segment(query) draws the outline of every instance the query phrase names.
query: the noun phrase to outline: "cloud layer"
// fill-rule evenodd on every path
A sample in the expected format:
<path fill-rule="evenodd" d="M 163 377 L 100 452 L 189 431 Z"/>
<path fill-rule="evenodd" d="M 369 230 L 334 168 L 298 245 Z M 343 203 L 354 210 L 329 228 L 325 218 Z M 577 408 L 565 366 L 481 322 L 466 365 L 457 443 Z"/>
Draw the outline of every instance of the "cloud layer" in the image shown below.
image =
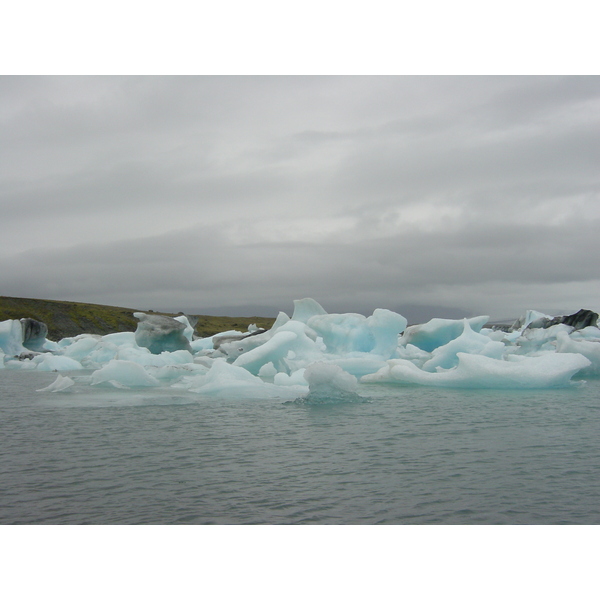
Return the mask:
<path fill-rule="evenodd" d="M 209 308 L 232 314 L 242 308 L 290 311 L 292 299 L 312 295 L 330 311 L 370 312 L 377 307 L 433 306 L 442 312 L 490 314 L 494 318 L 516 316 L 528 308 L 557 312 L 600 307 L 600 279 L 596 263 L 600 217 L 600 77 L 1 77 L 0 82 L 0 270 L 2 295 L 78 300 L 135 307 L 200 312 Z"/>

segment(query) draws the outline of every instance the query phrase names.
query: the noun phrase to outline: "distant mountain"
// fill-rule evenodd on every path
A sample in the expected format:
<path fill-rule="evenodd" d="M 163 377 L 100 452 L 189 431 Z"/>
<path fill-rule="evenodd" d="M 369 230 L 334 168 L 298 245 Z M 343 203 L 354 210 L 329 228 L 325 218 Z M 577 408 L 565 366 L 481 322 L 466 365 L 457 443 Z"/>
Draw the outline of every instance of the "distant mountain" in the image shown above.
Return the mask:
<path fill-rule="evenodd" d="M 407 319 L 409 324 L 414 324 L 425 323 L 433 318 L 454 319 L 461 319 L 476 316 L 473 312 L 457 308 L 442 306 L 409 304 L 404 304 L 392 310 L 401 314 Z"/>
<path fill-rule="evenodd" d="M 182 309 L 188 314 L 196 314 L 200 310 L 203 315 L 212 316 L 220 316 L 252 318 L 258 317 L 263 318 L 276 318 L 281 310 L 286 310 L 270 306 L 258 305 L 236 305 L 238 306 L 216 307 L 199 307 L 187 309 Z M 293 308 L 292 302 L 289 302 L 289 306 Z"/>

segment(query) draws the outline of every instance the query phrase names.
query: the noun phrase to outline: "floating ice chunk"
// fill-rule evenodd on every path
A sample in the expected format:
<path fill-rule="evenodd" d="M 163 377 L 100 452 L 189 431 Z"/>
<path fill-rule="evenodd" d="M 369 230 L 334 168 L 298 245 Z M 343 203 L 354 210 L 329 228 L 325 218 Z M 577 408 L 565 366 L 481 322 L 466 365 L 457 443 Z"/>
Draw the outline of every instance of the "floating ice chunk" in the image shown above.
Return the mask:
<path fill-rule="evenodd" d="M 61 348 L 57 342 L 50 340 L 46 339 L 42 347 L 41 351 L 48 352 L 60 352 Z"/>
<path fill-rule="evenodd" d="M 138 345 L 136 341 L 136 336 L 135 332 L 120 332 L 109 334 L 102 336 L 102 341 L 109 342 L 117 346 L 125 345 L 136 346 Z"/>
<path fill-rule="evenodd" d="M 18 356 L 12 356 L 4 355 L 4 368 L 14 370 L 34 370 L 37 365 L 32 362 L 33 355 L 29 355 L 29 358 L 25 358 L 25 354 L 22 354 Z"/>
<path fill-rule="evenodd" d="M 193 357 L 191 353 L 186 350 L 182 350 L 171 352 L 163 352 L 158 355 L 151 353 L 148 349 L 144 348 L 123 346 L 119 348 L 116 358 L 119 360 L 124 360 L 134 362 L 143 366 L 149 366 L 160 367 L 173 364 L 183 364 L 193 362 Z"/>
<path fill-rule="evenodd" d="M 65 351 L 65 349 L 75 344 L 81 340 L 94 339 L 98 341 L 102 339 L 102 336 L 93 334 L 88 334 L 84 333 L 73 337 L 67 337 L 63 338 L 57 342 L 58 346 L 61 351 Z"/>
<path fill-rule="evenodd" d="M 17 356 L 28 350 L 22 345 L 23 337 L 23 332 L 21 322 L 18 320 L 8 320 L 0 322 L 0 348 L 6 355 L 13 356 Z"/>
<path fill-rule="evenodd" d="M 299 322 L 307 323 L 310 318 L 316 315 L 326 315 L 327 313 L 318 302 L 311 298 L 306 298 L 299 300 L 294 300 L 294 311 L 291 319 Z"/>
<path fill-rule="evenodd" d="M 502 342 L 506 340 L 506 332 L 502 330 L 498 329 L 484 328 L 480 329 L 480 334 L 484 335 L 492 341 L 498 341 Z"/>
<path fill-rule="evenodd" d="M 464 329 L 464 325 L 463 320 L 441 319 L 435 318 L 424 324 L 410 326 L 405 331 L 399 342 L 401 346 L 411 344 L 419 348 L 428 352 L 432 352 L 435 348 L 446 344 L 460 335 Z M 479 333 L 490 318 L 487 316 L 479 316 L 468 319 L 469 325 L 473 331 Z"/>
<path fill-rule="evenodd" d="M 226 343 L 230 341 L 238 341 L 248 336 L 248 332 L 242 332 L 238 330 L 227 330 L 227 331 L 216 334 L 211 338 L 215 349 L 219 348 L 221 344 Z"/>
<path fill-rule="evenodd" d="M 269 331 L 259 330 L 254 333 L 241 334 L 236 336 L 219 334 L 219 338 L 215 342 L 215 347 L 219 350 L 213 354 L 214 357 L 225 356 L 229 362 L 234 363 L 238 357 L 255 349 L 264 344 L 280 332 L 286 331 L 295 333 L 298 338 L 294 345 L 294 353 L 304 355 L 314 353 L 316 347 L 314 343 L 318 335 L 303 322 L 290 320 L 285 313 L 280 313 L 278 318 L 273 327 Z"/>
<path fill-rule="evenodd" d="M 305 386 L 307 385 L 307 381 L 304 375 L 305 369 L 301 368 L 294 372 L 289 375 L 281 372 L 276 374 L 274 377 L 274 384 L 282 386 L 302 385 Z"/>
<path fill-rule="evenodd" d="M 160 367 L 147 366 L 146 369 L 150 374 L 160 381 L 173 382 L 178 381 L 185 377 L 197 375 L 205 375 L 208 371 L 208 367 L 199 364 L 191 363 L 185 364 L 171 364 Z"/>
<path fill-rule="evenodd" d="M 33 363 L 38 371 L 64 371 L 79 370 L 83 369 L 81 363 L 74 359 L 67 356 L 60 356 L 44 353 L 36 356 L 30 361 Z"/>
<path fill-rule="evenodd" d="M 274 378 L 278 372 L 272 362 L 263 365 L 258 372 L 258 376 L 262 378 Z"/>
<path fill-rule="evenodd" d="M 273 333 L 283 325 L 290 321 L 290 317 L 284 312 L 280 311 L 277 317 L 270 330 L 268 331 L 273 332 Z"/>
<path fill-rule="evenodd" d="M 246 369 L 228 363 L 223 359 L 216 359 L 207 374 L 194 377 L 187 379 L 187 390 L 212 397 L 229 399 L 236 398 L 244 399 L 261 398 L 274 398 L 289 399 L 297 397 L 302 394 L 307 393 L 308 389 L 306 386 L 279 386 L 264 382 L 260 378 L 253 375 Z"/>
<path fill-rule="evenodd" d="M 135 334 L 135 340 L 138 346 L 147 348 L 154 354 L 159 354 L 165 351 L 186 350 L 191 351 L 189 340 L 185 336 L 186 325 L 182 322 L 170 317 L 161 315 L 148 315 L 141 312 L 137 312 L 133 314 L 139 321 Z"/>
<path fill-rule="evenodd" d="M 47 326 L 42 322 L 29 318 L 25 318 L 20 320 L 8 320 L 0 322 L 0 349 L 6 354 L 12 356 L 17 356 L 24 352 L 36 352 L 43 351 L 46 342 Z"/>
<path fill-rule="evenodd" d="M 396 352 L 396 358 L 408 360 L 421 368 L 423 364 L 431 358 L 432 354 L 421 349 L 411 344 L 407 344 L 404 346 L 399 346 Z"/>
<path fill-rule="evenodd" d="M 179 364 L 184 365 L 193 362 L 193 357 L 192 353 L 187 350 L 176 350 L 178 351 L 162 352 L 160 356 L 165 358 L 171 364 Z"/>
<path fill-rule="evenodd" d="M 270 339 L 272 335 L 270 331 L 261 331 L 254 333 L 248 333 L 235 336 L 219 337 L 214 344 L 217 351 L 213 356 L 225 356 L 229 362 L 234 362 L 240 355 L 248 352 L 260 346 Z"/>
<path fill-rule="evenodd" d="M 565 331 L 558 331 L 556 338 L 556 350 L 560 353 L 577 353 L 586 357 L 591 363 L 589 366 L 582 369 L 581 374 L 587 376 L 591 375 L 596 376 L 600 376 L 600 342 L 583 340 L 577 341 L 573 340 Z"/>
<path fill-rule="evenodd" d="M 458 365 L 458 353 L 481 354 L 492 358 L 501 359 L 505 349 L 504 343 L 490 340 L 490 338 L 480 333 L 474 332 L 471 328 L 468 320 L 464 318 L 464 329 L 461 335 L 448 343 L 433 350 L 431 358 L 424 363 L 421 368 L 426 371 L 433 372 L 440 369 L 449 369 Z"/>
<path fill-rule="evenodd" d="M 278 328 L 277 333 L 282 332 L 292 332 L 297 336 L 292 346 L 292 350 L 294 354 L 294 362 L 315 362 L 320 359 L 326 346 L 319 342 L 317 334 L 312 329 L 302 322 L 291 320 Z"/>
<path fill-rule="evenodd" d="M 184 324 L 185 328 L 182 333 L 184 337 L 188 339 L 189 343 L 193 340 L 194 328 L 190 323 L 188 317 L 184 315 L 179 315 L 173 319 L 183 324 Z"/>
<path fill-rule="evenodd" d="M 75 384 L 74 380 L 67 376 L 63 376 L 58 374 L 56 380 L 48 386 L 44 388 L 37 390 L 39 392 L 54 392 L 52 393 L 62 392 L 69 388 Z"/>
<path fill-rule="evenodd" d="M 511 327 L 512 330 L 517 330 L 522 331 L 528 328 L 539 328 L 543 326 L 553 318 L 551 316 L 534 310 L 527 310 L 525 314 L 515 321 Z"/>
<path fill-rule="evenodd" d="M 505 337 L 504 335 L 504 340 L 509 343 L 513 343 L 517 341 L 521 336 L 521 332 L 519 331 L 513 331 L 515 332 L 506 333 Z"/>
<path fill-rule="evenodd" d="M 542 328 L 525 329 L 522 334 L 515 342 L 518 347 L 519 354 L 536 355 L 543 352 L 555 351 L 556 347 L 556 338 L 561 332 L 568 334 L 574 329 L 566 324 L 558 324 L 546 329 Z"/>
<path fill-rule="evenodd" d="M 595 326 L 589 326 L 582 329 L 575 331 L 570 334 L 571 339 L 576 340 L 600 341 L 600 329 Z"/>
<path fill-rule="evenodd" d="M 364 375 L 377 372 L 380 369 L 385 366 L 386 362 L 383 358 L 380 358 L 373 354 L 367 353 L 352 353 L 346 356 L 330 358 L 332 356 L 325 356 L 324 360 L 329 364 L 338 366 L 348 373 L 358 378 Z"/>
<path fill-rule="evenodd" d="M 308 326 L 314 330 L 323 340 L 329 353 L 341 354 L 354 351 L 369 352 L 375 347 L 375 339 L 369 327 L 365 316 L 353 313 L 345 314 L 329 314 L 312 316 L 308 321 Z"/>
<path fill-rule="evenodd" d="M 162 366 L 166 363 L 156 355 L 151 353 L 150 350 L 144 347 L 124 345 L 117 348 L 117 352 L 114 358 L 118 360 L 134 362 L 143 366 L 152 364 Z"/>
<path fill-rule="evenodd" d="M 407 325 L 407 319 L 398 313 L 385 309 L 376 309 L 371 316 L 367 318 L 367 324 L 375 340 L 374 348 L 370 351 L 374 354 L 380 355 L 385 358 L 390 358 L 397 349 L 399 340 L 398 337 L 405 329 Z"/>
<path fill-rule="evenodd" d="M 322 337 L 328 352 L 340 354 L 351 352 L 371 352 L 390 359 L 398 345 L 398 335 L 405 329 L 407 322 L 405 318 L 398 314 L 384 309 L 376 309 L 371 317 L 367 317 L 355 313 L 315 315 L 308 319 L 307 325 Z"/>
<path fill-rule="evenodd" d="M 565 354 L 547 353 L 537 357 L 522 356 L 515 360 L 499 360 L 480 355 L 473 355 L 458 353 L 458 366 L 449 370 L 432 373 L 421 370 L 412 362 L 401 359 L 389 360 L 387 366 L 377 373 L 362 377 L 360 381 L 365 383 L 388 382 L 407 383 L 440 387 L 463 388 L 520 389 L 566 387 L 574 375 L 591 364 L 589 360 L 580 354 Z"/>
<path fill-rule="evenodd" d="M 282 361 L 292 346 L 294 341 L 297 340 L 297 336 L 294 332 L 278 330 L 267 342 L 251 350 L 240 355 L 233 363 L 235 366 L 244 368 L 254 375 L 258 375 L 261 367 L 268 363 L 272 363 L 278 371 L 285 367 L 282 365 Z"/>
<path fill-rule="evenodd" d="M 203 351 L 213 350 L 214 346 L 213 345 L 213 336 L 203 338 L 199 338 L 190 342 L 190 345 L 193 353 L 197 353 Z"/>
<path fill-rule="evenodd" d="M 105 364 L 116 357 L 120 347 L 103 339 L 93 351 L 86 357 L 82 359 L 82 364 L 87 368 L 97 368 L 101 365 Z"/>
<path fill-rule="evenodd" d="M 150 387 L 159 386 L 160 382 L 146 371 L 143 366 L 131 361 L 113 359 L 107 365 L 91 374 L 91 385 L 110 384 L 115 381 L 122 386 L 131 387 Z"/>
<path fill-rule="evenodd" d="M 356 392 L 358 385 L 356 377 L 344 371 L 341 367 L 327 363 L 319 362 L 311 365 L 304 370 L 303 378 L 309 383 L 310 392 L 333 392 L 337 391 L 350 392 Z"/>
<path fill-rule="evenodd" d="M 84 367 L 77 361 L 65 356 L 55 355 L 48 353 L 36 353 L 29 352 L 21 354 L 17 357 L 5 360 L 4 368 L 16 369 L 46 371 L 63 371 L 80 370 Z"/>
<path fill-rule="evenodd" d="M 94 350 L 96 349 L 101 342 L 101 337 L 99 336 L 83 334 L 74 339 L 73 343 L 68 346 L 64 349 L 64 355 L 81 362 L 85 358 Z"/>
<path fill-rule="evenodd" d="M 299 398 L 296 402 L 300 403 L 315 404 L 325 404 L 345 402 L 366 402 L 369 400 L 362 397 L 357 394 L 358 383 L 356 377 L 346 372 L 339 366 L 323 362 L 319 362 L 311 365 L 305 369 L 303 376 L 309 384 L 309 393 L 303 398 Z"/>
<path fill-rule="evenodd" d="M 212 365 L 215 359 L 212 358 L 208 356 L 194 356 L 193 360 L 194 364 L 198 364 L 207 367 L 205 368 L 210 368 Z"/>
<path fill-rule="evenodd" d="M 43 348 L 46 341 L 46 336 L 48 332 L 48 328 L 46 324 L 31 318 L 24 318 L 20 320 L 22 327 L 22 344 L 28 349 L 34 351 L 43 351 Z"/>
<path fill-rule="evenodd" d="M 131 389 L 131 387 L 123 384 L 120 382 L 116 380 L 108 380 L 102 383 L 103 386 L 117 388 L 115 389 L 127 390 Z"/>

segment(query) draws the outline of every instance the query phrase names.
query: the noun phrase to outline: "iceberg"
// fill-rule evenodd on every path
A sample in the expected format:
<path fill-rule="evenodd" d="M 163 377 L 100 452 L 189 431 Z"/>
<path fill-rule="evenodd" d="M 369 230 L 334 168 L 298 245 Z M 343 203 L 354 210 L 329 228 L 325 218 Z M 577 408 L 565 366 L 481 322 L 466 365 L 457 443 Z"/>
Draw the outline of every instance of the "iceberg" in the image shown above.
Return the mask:
<path fill-rule="evenodd" d="M 45 345 L 47 341 L 46 337 L 48 332 L 48 328 L 46 324 L 31 318 L 20 319 L 22 328 L 22 344 L 28 349 L 34 351 L 43 351 Z"/>
<path fill-rule="evenodd" d="M 551 316 L 534 310 L 527 310 L 525 314 L 515 321 L 511 327 L 511 330 L 521 332 L 528 328 L 541 328 L 553 318 Z"/>
<path fill-rule="evenodd" d="M 323 307 L 318 302 L 311 298 L 306 298 L 299 300 L 294 300 L 294 311 L 291 320 L 298 321 L 305 323 L 313 316 L 326 315 L 327 313 Z"/>
<path fill-rule="evenodd" d="M 464 331 L 464 320 L 458 320 L 434 318 L 427 323 L 408 327 L 400 339 L 400 345 L 403 346 L 410 344 L 428 352 L 435 350 L 438 346 L 443 346 L 457 337 Z M 479 333 L 483 327 L 489 320 L 489 316 L 479 316 L 468 319 L 467 320 L 471 329 L 475 332 Z"/>
<path fill-rule="evenodd" d="M 42 392 L 51 392 L 55 393 L 59 392 L 63 392 L 75 384 L 74 380 L 67 376 L 63 376 L 58 374 L 57 379 L 53 383 L 46 387 L 35 391 Z"/>
<path fill-rule="evenodd" d="M 412 362 L 402 359 L 389 360 L 388 365 L 376 373 L 362 377 L 361 383 L 400 383 L 426 385 L 438 387 L 496 389 L 525 389 L 566 387 L 572 384 L 571 379 L 577 372 L 591 365 L 590 361 L 581 354 L 562 354 L 550 353 L 535 357 L 514 357 L 520 360 L 500 360 L 481 355 L 458 353 L 458 364 L 454 368 L 433 373 L 422 370 Z"/>
<path fill-rule="evenodd" d="M 559 353 L 572 353 L 579 354 L 587 358 L 591 363 L 582 369 L 581 374 L 585 376 L 596 376 L 600 375 L 600 343 L 597 341 L 590 341 L 583 339 L 577 340 L 570 337 L 566 331 L 559 331 L 556 336 L 556 351 Z"/>
<path fill-rule="evenodd" d="M 460 336 L 454 339 L 443 346 L 439 346 L 432 351 L 431 356 L 422 366 L 423 370 L 433 372 L 442 369 L 449 369 L 458 365 L 458 354 L 461 353 L 484 355 L 492 358 L 501 359 L 506 347 L 503 342 L 493 341 L 485 335 L 473 331 L 468 320 L 464 319 L 463 325 L 464 329 Z"/>
<path fill-rule="evenodd" d="M 193 340 L 194 328 L 190 322 L 188 317 L 184 315 L 179 315 L 181 316 L 174 317 L 174 320 L 179 322 L 183 324 L 185 328 L 182 333 L 185 338 L 190 342 Z"/>
<path fill-rule="evenodd" d="M 308 392 L 308 387 L 296 385 L 283 386 L 267 383 L 244 368 L 229 364 L 224 358 L 217 358 L 206 374 L 186 378 L 176 386 L 184 387 L 190 391 L 215 398 L 240 399 L 254 399 L 258 398 L 285 399 L 294 398 Z"/>
<path fill-rule="evenodd" d="M 106 365 L 100 369 L 91 374 L 91 385 L 106 385 L 119 388 L 154 387 L 160 386 L 160 382 L 146 371 L 143 366 L 131 361 L 113 359 Z"/>
<path fill-rule="evenodd" d="M 54 355 L 47 353 L 43 354 L 40 354 L 31 359 L 31 362 L 38 371 L 66 371 L 79 370 L 83 369 L 82 364 L 76 360 L 67 356 Z"/>
<path fill-rule="evenodd" d="M 5 354 L 9 356 L 17 356 L 27 351 L 23 344 L 23 329 L 20 321 L 16 320 L 7 320 L 0 323 L 0 349 Z"/>
<path fill-rule="evenodd" d="M 226 357 L 231 363 L 241 354 L 249 351 L 259 346 L 272 337 L 272 331 L 264 332 L 264 330 L 255 330 L 257 331 L 243 333 L 234 331 L 231 331 L 216 335 L 212 338 L 215 351 L 213 354 L 216 357 Z"/>
<path fill-rule="evenodd" d="M 361 352 L 377 354 L 389 358 L 395 351 L 398 345 L 398 335 L 403 332 L 407 324 L 407 320 L 403 316 L 388 310 L 376 309 L 371 317 L 351 313 L 345 314 L 336 314 L 314 315 L 308 319 L 307 325 L 322 338 L 328 352 L 340 354 L 351 352 Z"/>
<path fill-rule="evenodd" d="M 279 371 L 283 369 L 287 370 L 282 361 L 292 347 L 293 343 L 297 338 L 296 334 L 290 331 L 283 331 L 279 330 L 269 340 L 257 347 L 242 354 L 234 361 L 233 365 L 243 367 L 254 375 L 258 375 L 261 368 L 270 362 Z"/>
<path fill-rule="evenodd" d="M 191 351 L 190 341 L 185 334 L 190 326 L 188 321 L 177 320 L 168 316 L 156 315 L 150 315 L 141 312 L 137 312 L 133 314 L 139 321 L 135 334 L 135 340 L 138 346 L 148 348 L 152 354 L 159 354 L 165 351 L 184 350 Z"/>
<path fill-rule="evenodd" d="M 306 396 L 296 399 L 295 403 L 306 404 L 317 404 L 358 403 L 368 402 L 370 400 L 362 397 L 357 393 L 358 385 L 357 378 L 346 372 L 340 366 L 319 362 L 311 365 L 304 370 L 303 376 L 309 385 L 309 392 Z"/>
<path fill-rule="evenodd" d="M 18 320 L 9 320 L 0 322 L 0 350 L 8 355 L 17 356 L 23 353 L 32 352 L 43 352 L 47 350 L 46 346 L 51 344 L 46 338 L 48 329 L 45 323 L 31 318 L 25 318 Z"/>

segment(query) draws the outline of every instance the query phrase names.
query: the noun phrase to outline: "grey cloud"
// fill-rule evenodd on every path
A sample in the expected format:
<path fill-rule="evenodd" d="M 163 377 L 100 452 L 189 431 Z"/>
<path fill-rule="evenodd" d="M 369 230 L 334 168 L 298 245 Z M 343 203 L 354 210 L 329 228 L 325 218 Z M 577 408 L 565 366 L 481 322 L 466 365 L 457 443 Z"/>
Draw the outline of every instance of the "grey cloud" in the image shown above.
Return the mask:
<path fill-rule="evenodd" d="M 565 288 L 596 290 L 594 255 L 598 250 L 600 178 L 596 158 L 600 153 L 600 77 L 521 77 L 5 77 L 0 79 L 0 271 L 3 295 L 39 296 L 171 309 L 250 305 L 288 306 L 294 297 L 313 296 L 331 311 L 420 304 L 466 311 L 537 308 L 515 306 L 519 300 L 552 292 L 553 298 L 540 298 L 548 307 L 568 303 Z M 495 286 L 513 295 L 508 307 Z"/>
<path fill-rule="evenodd" d="M 283 307 L 294 298 L 314 296 L 332 311 L 357 310 L 370 311 L 379 306 L 402 310 L 402 304 L 412 304 L 417 297 L 425 303 L 443 305 L 444 295 L 429 295 L 422 290 L 447 288 L 446 298 L 453 298 L 452 289 L 496 283 L 509 288 L 514 284 L 530 286 L 589 281 L 598 282 L 597 265 L 589 256 L 590 248 L 597 248 L 596 233 L 599 223 L 595 220 L 562 227 L 510 226 L 486 226 L 454 232 L 419 234 L 407 232 L 393 237 L 340 244 L 316 243 L 270 243 L 238 244 L 218 231 L 201 227 L 151 238 L 107 244 L 96 244 L 52 251 L 30 251 L 0 262 L 0 269 L 7 274 L 2 287 L 6 295 L 24 295 L 23 290 L 39 289 L 41 296 L 55 295 L 58 290 L 72 300 L 105 301 L 114 297 L 122 305 L 155 303 L 150 308 L 202 312 L 202 308 L 220 305 L 225 309 L 250 303 Z M 499 308 L 491 297 L 487 304 L 483 301 L 479 312 L 497 312 Z M 474 310 L 478 307 L 463 304 L 463 308 Z"/>

